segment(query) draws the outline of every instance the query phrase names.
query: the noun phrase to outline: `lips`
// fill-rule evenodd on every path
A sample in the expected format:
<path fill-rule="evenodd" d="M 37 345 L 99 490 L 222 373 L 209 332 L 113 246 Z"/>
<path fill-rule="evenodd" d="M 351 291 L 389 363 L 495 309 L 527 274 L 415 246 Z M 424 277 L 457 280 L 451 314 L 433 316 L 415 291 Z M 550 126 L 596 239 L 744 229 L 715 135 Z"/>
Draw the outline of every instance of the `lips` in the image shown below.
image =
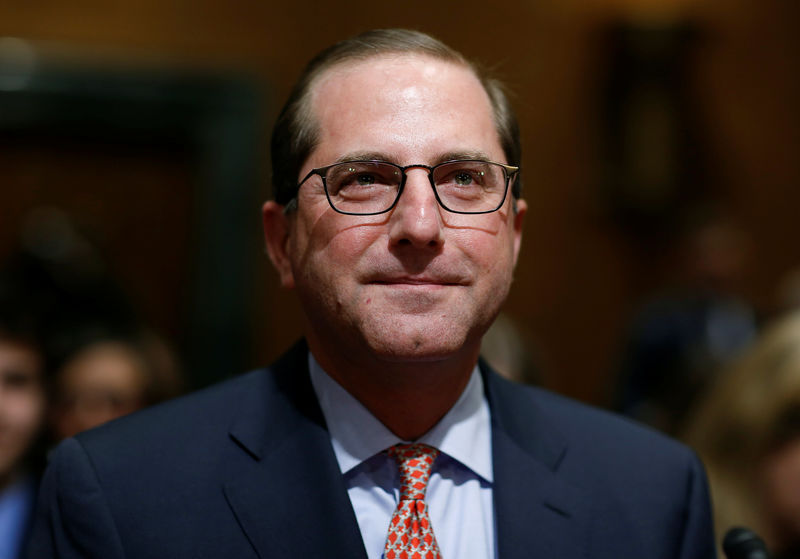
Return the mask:
<path fill-rule="evenodd" d="M 397 278 L 393 278 L 377 279 L 370 282 L 374 284 L 395 285 L 422 286 L 444 286 L 463 285 L 461 282 L 447 279 L 431 278 L 403 277 L 399 277 Z"/>
<path fill-rule="evenodd" d="M 361 275 L 362 283 L 369 284 L 419 287 L 434 286 L 466 286 L 471 284 L 469 269 L 462 265 L 453 266 L 429 262 L 427 266 L 416 269 L 410 269 L 404 266 L 391 265 L 385 266 L 373 266 L 372 269 Z"/>
<path fill-rule="evenodd" d="M 424 274 L 406 274 L 402 273 L 394 274 L 390 274 L 380 273 L 373 276 L 369 277 L 367 283 L 381 285 L 417 287 L 452 286 L 464 286 L 469 284 L 466 278 L 451 273 L 433 274 L 428 273 Z"/>

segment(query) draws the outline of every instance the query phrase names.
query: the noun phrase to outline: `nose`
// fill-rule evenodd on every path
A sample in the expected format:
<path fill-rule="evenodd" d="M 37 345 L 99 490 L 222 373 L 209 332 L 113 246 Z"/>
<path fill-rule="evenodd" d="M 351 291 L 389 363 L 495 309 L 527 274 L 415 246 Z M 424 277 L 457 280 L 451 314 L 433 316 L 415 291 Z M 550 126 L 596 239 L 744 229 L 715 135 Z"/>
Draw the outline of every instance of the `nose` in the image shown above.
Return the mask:
<path fill-rule="evenodd" d="M 406 179 L 403 191 L 390 217 L 390 239 L 393 245 L 408 245 L 420 248 L 429 247 L 436 248 L 443 242 L 443 227 L 439 205 L 437 201 L 426 170 L 422 168 L 406 169 Z"/>

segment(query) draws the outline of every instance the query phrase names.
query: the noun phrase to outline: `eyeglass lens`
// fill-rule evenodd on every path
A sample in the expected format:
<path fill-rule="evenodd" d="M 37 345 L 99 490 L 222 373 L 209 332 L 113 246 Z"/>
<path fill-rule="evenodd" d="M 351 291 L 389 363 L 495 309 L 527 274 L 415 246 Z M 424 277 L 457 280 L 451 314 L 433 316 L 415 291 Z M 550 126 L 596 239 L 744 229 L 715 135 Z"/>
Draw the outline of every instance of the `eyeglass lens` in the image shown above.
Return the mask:
<path fill-rule="evenodd" d="M 395 203 L 403 178 L 403 169 L 392 164 L 381 162 L 345 162 L 329 167 L 326 176 L 326 187 L 331 204 L 338 210 L 349 213 L 376 213 L 388 210 Z M 497 164 L 481 161 L 454 161 L 435 166 L 432 173 L 433 182 L 440 201 L 446 209 L 459 212 L 484 212 L 496 210 L 504 199 L 507 179 L 504 168 Z"/>

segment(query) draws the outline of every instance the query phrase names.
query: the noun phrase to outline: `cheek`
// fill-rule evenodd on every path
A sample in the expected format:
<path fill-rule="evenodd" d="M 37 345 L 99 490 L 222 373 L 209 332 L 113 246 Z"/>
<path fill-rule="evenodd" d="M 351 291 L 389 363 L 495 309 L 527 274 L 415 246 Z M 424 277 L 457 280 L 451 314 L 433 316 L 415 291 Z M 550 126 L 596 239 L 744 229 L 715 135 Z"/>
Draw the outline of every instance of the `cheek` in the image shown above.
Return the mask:
<path fill-rule="evenodd" d="M 21 394 L 17 394 L 6 399 L 3 404 L 3 420 L 7 427 L 16 437 L 23 438 L 31 437 L 37 432 L 43 421 L 44 409 L 44 396 L 37 392 L 28 392 Z"/>
<path fill-rule="evenodd" d="M 458 240 L 457 244 L 464 256 L 476 267 L 480 277 L 494 283 L 501 283 L 510 279 L 514 261 L 514 254 L 512 241 L 502 229 L 488 229 L 490 230 L 464 231 Z"/>
<path fill-rule="evenodd" d="M 296 246 L 298 257 L 293 259 L 296 264 L 295 272 L 305 275 L 330 278 L 334 282 L 356 276 L 364 261 L 370 261 L 372 252 L 379 247 L 380 237 L 380 228 L 366 225 L 359 225 L 348 227 L 335 227 L 331 223 L 325 224 L 318 222 L 317 228 L 307 234 Z"/>

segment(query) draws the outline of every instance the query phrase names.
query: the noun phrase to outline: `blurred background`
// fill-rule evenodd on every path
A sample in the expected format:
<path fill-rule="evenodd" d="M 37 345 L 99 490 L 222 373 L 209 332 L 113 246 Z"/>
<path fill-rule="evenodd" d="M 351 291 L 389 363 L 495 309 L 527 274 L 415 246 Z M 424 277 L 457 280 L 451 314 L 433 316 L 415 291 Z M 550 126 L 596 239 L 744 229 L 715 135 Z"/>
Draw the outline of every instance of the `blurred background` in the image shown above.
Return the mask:
<path fill-rule="evenodd" d="M 511 296 L 497 325 L 487 337 L 486 355 L 504 372 L 595 404 L 615 408 L 673 434 L 683 434 L 711 382 L 759 338 L 765 324 L 800 305 L 800 223 L 800 3 L 789 0 L 520 0 L 388 3 L 357 1 L 303 3 L 244 0 L 124 0 L 108 1 L 6 0 L 0 4 L 0 294 L 8 320 L 0 326 L 0 336 L 42 352 L 42 362 L 31 361 L 29 402 L 39 402 L 40 380 L 55 375 L 50 421 L 53 440 L 82 428 L 79 412 L 106 418 L 272 361 L 301 334 L 297 302 L 280 288 L 264 254 L 260 230 L 260 204 L 270 196 L 268 142 L 272 122 L 305 61 L 337 39 L 374 27 L 412 27 L 428 32 L 493 69 L 510 87 L 522 125 L 524 193 L 529 205 L 521 256 Z M 121 383 L 102 392 L 78 392 L 98 358 L 116 356 Z M 766 445 L 775 449 L 800 438 L 800 423 L 791 419 L 778 438 Z M 800 387 L 788 410 L 773 415 L 793 418 L 800 407 Z M 26 312 L 40 323 L 17 328 Z M 32 411 L 25 432 L 41 428 Z M 759 447 L 752 460 L 760 464 L 767 451 Z M 800 450 L 794 467 L 800 480 Z"/>
<path fill-rule="evenodd" d="M 272 360 L 300 334 L 296 301 L 281 291 L 263 253 L 259 227 L 259 204 L 269 196 L 267 142 L 272 121 L 302 65 L 321 48 L 338 39 L 371 27 L 402 26 L 419 28 L 493 67 L 513 91 L 523 130 L 525 193 L 529 207 L 521 259 L 505 315 L 530 349 L 540 383 L 589 402 L 610 405 L 643 309 L 674 289 L 715 289 L 737 300 L 759 320 L 786 303 L 782 286 L 800 260 L 796 239 L 800 190 L 800 5 L 791 1 L 560 0 L 440 3 L 410 1 L 398 6 L 371 2 L 304 3 L 233 0 L 76 2 L 5 0 L 0 13 L 0 262 L 22 249 L 71 271 L 114 284 L 138 317 L 173 344 L 185 364 L 189 385 L 201 385 Z M 717 238 L 697 239 L 708 226 L 719 228 Z"/>

